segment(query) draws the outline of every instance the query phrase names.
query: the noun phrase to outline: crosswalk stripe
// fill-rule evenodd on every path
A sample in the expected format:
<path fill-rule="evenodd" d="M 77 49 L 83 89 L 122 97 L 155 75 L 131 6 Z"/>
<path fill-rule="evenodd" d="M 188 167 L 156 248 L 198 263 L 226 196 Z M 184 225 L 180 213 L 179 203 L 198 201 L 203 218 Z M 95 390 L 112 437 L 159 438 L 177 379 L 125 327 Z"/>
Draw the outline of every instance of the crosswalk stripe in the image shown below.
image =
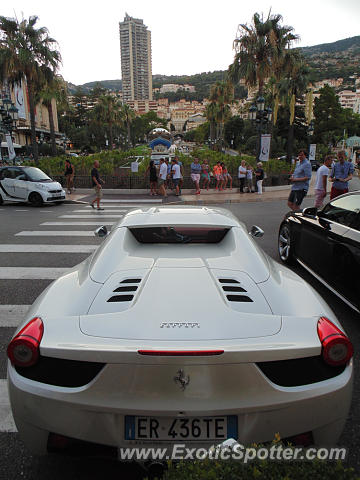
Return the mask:
<path fill-rule="evenodd" d="M 28 305 L 0 305 L 0 327 L 16 327 L 23 321 L 24 317 L 30 306 Z"/>
<path fill-rule="evenodd" d="M 50 231 L 25 231 L 19 232 L 13 236 L 57 236 L 88 237 L 95 237 L 93 230 L 89 231 L 74 231 L 70 230 L 66 231 L 57 231 L 54 230 Z"/>
<path fill-rule="evenodd" d="M 101 203 L 135 203 L 139 204 L 146 203 L 162 203 L 162 199 L 122 199 L 124 200 L 118 199 L 104 199 L 104 197 L 101 201 Z"/>
<path fill-rule="evenodd" d="M 106 207 L 108 209 L 106 210 L 111 209 L 111 212 L 121 213 L 125 213 L 129 211 L 128 210 L 122 209 L 116 209 L 119 207 L 114 205 L 110 205 Z M 85 208 L 77 210 L 72 210 L 72 213 L 88 213 L 92 211 L 91 207 L 85 207 Z M 90 210 L 85 210 L 88 209 Z"/>
<path fill-rule="evenodd" d="M 8 392 L 7 383 L 6 379 L 0 379 L 0 432 L 17 432 L 14 420 L 12 415 L 11 410 Z"/>
<path fill-rule="evenodd" d="M 46 222 L 39 224 L 42 226 L 68 226 L 66 225 L 73 226 L 91 226 L 89 225 L 100 226 L 100 222 L 96 221 L 90 222 L 83 222 L 70 221 L 66 222 Z M 105 221 L 106 225 L 112 225 L 118 222 L 110 221 Z"/>
<path fill-rule="evenodd" d="M 106 211 L 112 213 L 125 213 L 129 211 L 130 210 L 117 209 L 116 207 L 110 206 L 110 207 L 106 207 Z M 76 213 L 86 213 L 90 215 L 91 211 L 94 215 L 96 213 L 91 210 L 85 210 L 85 208 L 80 209 L 82 210 L 71 210 L 71 214 Z M 99 215 L 101 215 L 100 213 Z M 111 208 L 111 211 L 110 209 Z"/>
<path fill-rule="evenodd" d="M 69 271 L 69 268 L 39 267 L 0 267 L 0 279 L 19 279 L 17 280 L 24 279 L 28 280 L 43 279 L 50 279 L 52 280 L 57 278 Z"/>
<path fill-rule="evenodd" d="M 97 247 L 97 245 L 58 245 L 36 244 L 2 244 L 0 247 L 0 253 L 92 253 Z"/>
<path fill-rule="evenodd" d="M 67 215 L 62 215 L 58 218 L 76 218 L 81 219 L 79 218 L 85 219 L 89 219 L 89 220 L 93 219 L 110 218 L 120 218 L 124 216 L 120 214 L 101 214 L 96 215 L 89 213 L 91 214 L 79 214 L 71 215 L 73 214 Z"/>

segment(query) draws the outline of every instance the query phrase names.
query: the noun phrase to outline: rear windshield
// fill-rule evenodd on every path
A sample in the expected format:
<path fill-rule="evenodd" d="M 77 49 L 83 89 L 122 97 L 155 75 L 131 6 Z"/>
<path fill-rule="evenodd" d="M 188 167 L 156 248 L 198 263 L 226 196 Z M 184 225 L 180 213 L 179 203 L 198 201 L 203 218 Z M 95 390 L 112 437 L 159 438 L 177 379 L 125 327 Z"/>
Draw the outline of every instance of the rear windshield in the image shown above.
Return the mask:
<path fill-rule="evenodd" d="M 138 242 L 150 244 L 168 243 L 182 243 L 186 244 L 193 243 L 218 243 L 222 241 L 229 229 L 230 228 L 208 227 L 178 227 L 167 226 L 165 227 L 157 227 L 131 228 L 130 230 Z"/>

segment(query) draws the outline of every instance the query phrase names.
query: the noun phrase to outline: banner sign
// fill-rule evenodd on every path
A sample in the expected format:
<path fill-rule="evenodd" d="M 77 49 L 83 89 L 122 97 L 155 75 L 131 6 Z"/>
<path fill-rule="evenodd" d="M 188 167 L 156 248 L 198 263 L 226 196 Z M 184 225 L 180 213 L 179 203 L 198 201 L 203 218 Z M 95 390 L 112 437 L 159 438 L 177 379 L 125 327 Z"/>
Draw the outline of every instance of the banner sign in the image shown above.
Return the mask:
<path fill-rule="evenodd" d="M 271 134 L 264 134 L 262 135 L 261 136 L 261 146 L 260 150 L 259 161 L 260 161 L 264 162 L 269 160 L 270 147 L 271 139 Z"/>
<path fill-rule="evenodd" d="M 15 97 L 16 107 L 18 110 L 18 117 L 22 119 L 26 119 L 25 104 L 24 93 L 22 83 L 21 81 L 20 84 L 15 83 L 14 87 L 14 91 Z"/>
<path fill-rule="evenodd" d="M 316 152 L 316 144 L 310 144 L 309 151 L 309 161 L 313 161 L 315 160 Z"/>
<path fill-rule="evenodd" d="M 5 136 L 6 138 L 8 150 L 9 157 L 9 161 L 12 161 L 16 156 L 13 144 L 11 135 L 8 132 Z"/>
<path fill-rule="evenodd" d="M 139 166 L 138 162 L 131 162 L 131 172 L 138 172 L 138 166 Z"/>

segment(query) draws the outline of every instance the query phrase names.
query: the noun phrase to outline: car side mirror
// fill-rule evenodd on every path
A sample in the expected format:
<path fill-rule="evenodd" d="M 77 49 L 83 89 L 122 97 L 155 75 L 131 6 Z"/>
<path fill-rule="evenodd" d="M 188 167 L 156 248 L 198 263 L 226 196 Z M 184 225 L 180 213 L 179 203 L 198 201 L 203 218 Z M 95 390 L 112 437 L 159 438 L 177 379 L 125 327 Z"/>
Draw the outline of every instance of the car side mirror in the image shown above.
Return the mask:
<path fill-rule="evenodd" d="M 103 238 L 107 236 L 109 232 L 108 233 L 107 227 L 103 225 L 97 228 L 94 233 L 96 237 Z"/>
<path fill-rule="evenodd" d="M 318 212 L 317 207 L 307 207 L 302 210 L 302 214 L 306 217 L 311 218 L 316 218 Z"/>
<path fill-rule="evenodd" d="M 263 236 L 264 235 L 264 231 L 259 227 L 255 225 L 253 225 L 249 233 L 252 237 L 256 237 L 259 238 Z"/>

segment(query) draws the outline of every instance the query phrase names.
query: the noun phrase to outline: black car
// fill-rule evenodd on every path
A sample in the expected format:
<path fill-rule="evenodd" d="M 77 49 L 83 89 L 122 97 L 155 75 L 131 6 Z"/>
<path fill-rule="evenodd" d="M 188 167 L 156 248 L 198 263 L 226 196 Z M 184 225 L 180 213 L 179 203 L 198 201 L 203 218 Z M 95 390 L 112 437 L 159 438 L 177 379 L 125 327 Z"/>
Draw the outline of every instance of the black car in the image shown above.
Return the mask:
<path fill-rule="evenodd" d="M 281 260 L 288 264 L 297 261 L 306 269 L 331 290 L 339 296 L 360 314 L 360 191 L 355 191 L 338 197 L 329 202 L 319 211 L 314 207 L 309 207 L 300 212 L 288 212 L 280 226 L 278 242 L 278 249 Z"/>

